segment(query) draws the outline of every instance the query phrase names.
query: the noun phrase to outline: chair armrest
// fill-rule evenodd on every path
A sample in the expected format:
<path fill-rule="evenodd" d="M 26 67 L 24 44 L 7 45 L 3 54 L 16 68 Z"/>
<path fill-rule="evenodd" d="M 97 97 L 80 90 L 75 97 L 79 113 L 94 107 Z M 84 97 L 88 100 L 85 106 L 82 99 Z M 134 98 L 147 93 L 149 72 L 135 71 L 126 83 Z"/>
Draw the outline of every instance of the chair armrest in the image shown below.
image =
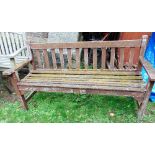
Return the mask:
<path fill-rule="evenodd" d="M 146 71 L 149 77 L 150 81 L 155 81 L 155 70 L 152 66 L 151 63 L 147 62 L 149 61 L 144 60 L 144 59 L 141 55 L 139 59 L 140 61 L 140 62 Z"/>
<path fill-rule="evenodd" d="M 27 60 L 19 64 L 17 64 L 15 68 L 8 69 L 3 72 L 3 75 L 6 76 L 10 75 L 14 73 L 22 68 L 31 62 L 31 60 Z"/>

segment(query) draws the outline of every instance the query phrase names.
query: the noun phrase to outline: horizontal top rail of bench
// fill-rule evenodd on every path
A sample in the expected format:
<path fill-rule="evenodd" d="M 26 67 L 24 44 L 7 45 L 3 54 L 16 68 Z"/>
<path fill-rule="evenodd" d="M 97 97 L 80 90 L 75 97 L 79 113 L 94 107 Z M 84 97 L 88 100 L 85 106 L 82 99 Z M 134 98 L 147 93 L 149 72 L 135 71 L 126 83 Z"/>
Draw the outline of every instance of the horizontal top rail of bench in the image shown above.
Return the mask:
<path fill-rule="evenodd" d="M 30 43 L 31 50 L 32 49 L 48 49 L 65 48 L 100 48 L 117 47 L 115 48 L 120 47 L 118 48 L 123 47 L 141 47 L 141 45 L 142 39 L 137 39 L 139 40 L 125 40 L 109 41 L 88 41 L 69 43 Z"/>

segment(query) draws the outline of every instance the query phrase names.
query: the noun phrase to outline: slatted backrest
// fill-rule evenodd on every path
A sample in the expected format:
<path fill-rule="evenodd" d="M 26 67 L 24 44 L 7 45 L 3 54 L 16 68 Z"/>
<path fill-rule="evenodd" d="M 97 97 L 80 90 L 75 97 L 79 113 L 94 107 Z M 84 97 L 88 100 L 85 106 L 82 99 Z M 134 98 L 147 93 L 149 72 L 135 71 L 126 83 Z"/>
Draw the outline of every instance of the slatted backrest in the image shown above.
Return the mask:
<path fill-rule="evenodd" d="M 7 55 L 12 54 L 19 49 L 25 46 L 26 44 L 24 40 L 24 38 L 23 34 L 19 33 L 9 32 L 0 32 L 0 55 Z M 26 56 L 27 54 L 24 50 L 21 54 L 21 56 Z"/>
<path fill-rule="evenodd" d="M 61 69 L 78 69 L 76 70 L 83 69 L 95 69 L 93 70 L 100 69 L 127 69 L 125 68 L 124 67 L 124 56 L 125 48 L 130 48 L 130 53 L 129 66 L 131 70 L 133 63 L 134 54 L 135 50 L 133 49 L 138 48 L 140 49 L 144 48 L 143 43 L 144 39 L 141 39 L 137 40 L 130 40 L 108 41 L 97 41 L 89 42 L 91 41 L 86 42 L 66 43 L 31 43 L 30 46 L 34 60 L 36 67 L 36 68 Z M 118 55 L 117 51 L 118 53 L 119 51 L 119 61 L 117 62 L 116 54 Z M 89 60 L 89 58 L 92 53 L 92 60 Z M 83 61 L 81 58 L 82 53 L 83 55 Z M 141 53 L 143 53 L 142 50 Z"/>

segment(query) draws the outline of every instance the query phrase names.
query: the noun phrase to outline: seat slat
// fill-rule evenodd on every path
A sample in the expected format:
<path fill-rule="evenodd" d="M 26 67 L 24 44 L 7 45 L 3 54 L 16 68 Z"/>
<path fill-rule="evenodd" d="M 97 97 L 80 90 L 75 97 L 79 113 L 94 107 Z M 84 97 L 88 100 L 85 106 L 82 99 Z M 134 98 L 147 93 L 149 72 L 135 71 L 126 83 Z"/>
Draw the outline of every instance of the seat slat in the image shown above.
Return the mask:
<path fill-rule="evenodd" d="M 145 90 L 145 84 L 142 79 L 142 76 L 138 74 L 138 76 L 136 72 L 128 72 L 129 75 L 119 75 L 118 72 L 111 72 L 108 70 L 104 71 L 103 70 L 104 74 L 93 74 L 92 75 L 90 70 L 89 72 L 90 74 L 85 74 L 85 72 L 82 73 L 84 74 L 68 74 L 69 70 L 63 74 L 60 72 L 56 74 L 50 73 L 46 74 L 42 73 L 31 73 L 24 79 L 20 81 L 19 85 L 29 86 L 27 85 L 34 86 L 40 86 L 49 87 L 47 86 L 56 87 L 70 88 L 89 89 L 96 89 L 113 90 L 132 91 L 138 91 L 140 92 Z M 112 73 L 110 74 L 108 76 L 108 73 Z M 123 73 L 125 72 L 121 72 L 119 73 Z M 75 72 L 77 72 L 76 69 Z M 98 72 L 97 70 L 96 73 Z"/>
<path fill-rule="evenodd" d="M 111 79 L 109 78 L 114 79 L 129 79 L 127 80 L 132 79 L 136 79 L 134 80 L 138 79 L 142 79 L 142 76 L 125 76 L 121 75 L 123 76 L 116 75 L 118 76 L 108 75 L 79 75 L 65 74 L 31 74 L 32 77 L 50 77 L 48 78 L 53 77 L 55 77 L 60 78 L 58 77 L 69 78 L 69 77 L 76 78 L 82 78 L 80 79 L 87 78 L 92 78 L 101 79 L 99 78 L 104 79 L 109 79 L 107 78 Z"/>
<path fill-rule="evenodd" d="M 145 88 L 124 87 L 118 86 L 119 87 L 115 86 L 104 86 L 96 85 L 98 86 L 94 85 L 90 85 L 74 84 L 57 84 L 49 82 L 44 82 L 46 83 L 40 82 L 27 82 L 23 81 L 25 82 L 20 82 L 19 81 L 18 86 L 25 86 L 40 87 L 48 87 L 52 88 L 50 87 L 61 88 L 72 88 L 87 89 L 103 90 L 110 90 L 114 91 L 118 90 L 125 91 L 133 91 L 144 92 L 145 90 Z"/>
<path fill-rule="evenodd" d="M 72 76 L 68 77 L 70 76 L 62 77 L 49 77 L 43 76 L 45 77 L 41 76 L 37 77 L 35 76 L 31 76 L 30 74 L 30 76 L 25 79 L 25 78 L 22 80 L 31 80 L 36 79 L 40 80 L 38 79 L 49 80 L 64 80 L 79 81 L 84 81 L 88 82 L 87 81 L 106 82 L 111 82 L 126 83 L 144 83 L 142 79 L 124 79 L 114 78 L 108 79 L 110 78 L 104 78 L 104 79 L 100 77 L 101 78 L 97 77 L 89 77 L 89 79 L 86 77 L 79 79 L 81 78 L 74 77 Z"/>
<path fill-rule="evenodd" d="M 56 79 L 55 80 L 51 80 L 39 79 L 39 82 L 44 83 L 49 82 L 53 84 L 66 84 L 85 85 L 100 86 L 106 86 L 121 87 L 126 87 L 137 88 L 142 89 L 140 88 L 145 88 L 145 83 L 131 83 L 133 82 L 125 83 L 120 83 L 115 81 L 111 82 L 107 81 L 109 82 L 92 81 L 93 80 L 83 81 L 79 81 L 67 80 L 69 79 L 63 80 L 64 79 L 60 80 Z M 33 83 L 38 82 L 38 79 L 28 79 L 23 82 L 29 82 Z"/>
<path fill-rule="evenodd" d="M 141 72 L 139 71 L 127 70 L 123 71 L 125 70 L 106 70 L 108 69 L 102 70 L 59 70 L 61 69 L 57 70 L 59 69 L 55 70 L 50 70 L 46 69 L 46 70 L 39 69 L 37 70 L 32 70 L 31 73 L 42 74 L 40 73 L 47 74 L 70 74 L 74 75 L 72 74 L 77 75 L 75 74 L 80 75 L 87 74 L 87 75 L 91 74 L 89 75 L 93 74 L 100 75 L 116 75 L 114 76 L 119 75 L 141 75 Z"/>
<path fill-rule="evenodd" d="M 83 77 L 83 75 L 79 76 L 71 76 L 73 75 L 67 76 L 42 76 L 44 75 L 40 76 L 34 76 L 31 74 L 25 79 L 23 79 L 23 81 L 26 80 L 43 80 L 56 81 L 54 80 L 59 81 L 59 80 L 62 81 L 68 80 L 71 81 L 83 81 L 87 82 L 90 81 L 99 83 L 102 82 L 115 82 L 124 84 L 125 83 L 142 83 L 142 84 L 144 83 L 142 79 L 140 78 L 142 77 L 138 78 L 131 77 L 129 78 L 123 78 L 125 77 L 121 78 L 116 76 L 117 77 L 111 77 L 113 76 L 109 77 L 107 76 L 104 78 L 96 76 L 97 77 L 93 76 L 87 76 Z"/>

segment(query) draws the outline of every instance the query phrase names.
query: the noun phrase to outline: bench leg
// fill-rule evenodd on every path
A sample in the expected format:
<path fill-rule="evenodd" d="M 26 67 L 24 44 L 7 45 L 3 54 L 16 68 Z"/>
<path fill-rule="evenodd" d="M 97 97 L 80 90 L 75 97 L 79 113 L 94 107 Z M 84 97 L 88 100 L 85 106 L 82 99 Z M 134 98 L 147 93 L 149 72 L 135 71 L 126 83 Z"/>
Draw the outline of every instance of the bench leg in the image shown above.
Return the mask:
<path fill-rule="evenodd" d="M 11 82 L 19 99 L 21 103 L 22 108 L 26 110 L 28 110 L 28 107 L 27 102 L 22 91 L 20 91 L 17 85 L 18 79 L 16 75 L 16 73 L 13 73 L 11 76 Z"/>
<path fill-rule="evenodd" d="M 18 96 L 21 102 L 21 105 L 23 109 L 28 110 L 28 107 L 27 102 L 24 96 L 25 95 L 20 95 L 22 96 Z"/>
<path fill-rule="evenodd" d="M 146 93 L 144 95 L 144 99 L 139 108 L 138 113 L 138 119 L 139 121 L 142 120 L 143 117 L 145 113 L 147 104 L 149 100 L 150 95 L 153 87 L 154 82 L 148 82 L 147 89 Z"/>

